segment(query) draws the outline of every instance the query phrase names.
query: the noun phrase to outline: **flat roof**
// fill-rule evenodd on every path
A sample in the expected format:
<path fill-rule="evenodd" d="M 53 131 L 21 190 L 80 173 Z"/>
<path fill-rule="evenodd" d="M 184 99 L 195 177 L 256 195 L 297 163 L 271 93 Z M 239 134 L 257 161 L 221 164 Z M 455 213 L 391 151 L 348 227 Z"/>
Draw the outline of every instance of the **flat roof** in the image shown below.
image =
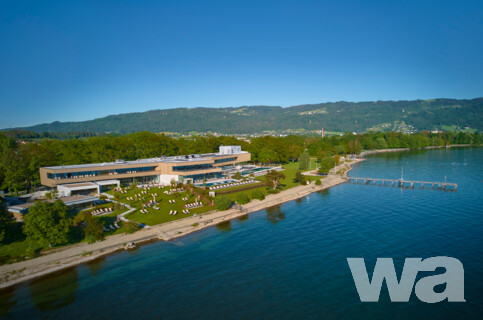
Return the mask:
<path fill-rule="evenodd" d="M 81 195 L 72 195 L 74 196 L 63 197 L 59 199 L 64 202 L 67 206 L 84 203 L 96 201 L 100 200 L 97 197 Z M 26 203 L 10 206 L 7 208 L 10 209 L 21 211 L 29 208 L 35 204 L 37 202 L 28 202 L 30 203 Z M 43 200 L 46 202 L 54 203 L 57 199 L 50 199 L 48 200 Z"/>
<path fill-rule="evenodd" d="M 113 179 L 111 180 L 106 180 L 96 181 L 95 183 L 98 185 L 104 185 L 102 186 L 107 185 L 118 184 L 121 182 L 118 180 Z"/>
<path fill-rule="evenodd" d="M 67 184 L 61 185 L 62 187 L 69 188 L 77 188 L 82 187 L 80 188 L 90 187 L 97 188 L 98 186 L 97 184 L 88 182 L 86 183 L 81 183 Z"/>
<path fill-rule="evenodd" d="M 120 183 L 120 180 L 116 180 L 112 179 L 114 180 L 105 180 L 93 182 L 83 182 L 79 183 L 63 184 L 58 185 L 58 187 L 61 187 L 73 190 L 81 190 L 93 188 L 97 188 L 96 189 L 100 186 L 111 185 L 116 184 L 116 185 Z"/>
<path fill-rule="evenodd" d="M 162 157 L 142 159 L 134 160 L 130 161 L 118 160 L 114 162 L 110 162 L 87 164 L 69 165 L 53 166 L 43 167 L 43 168 L 56 170 L 59 169 L 93 168 L 106 166 L 123 165 L 150 164 L 163 163 L 185 163 L 201 161 L 207 161 L 212 160 L 208 158 L 234 155 L 239 154 L 247 154 L 247 151 L 242 151 L 237 153 L 229 154 L 211 153 L 186 155 L 178 156 Z"/>

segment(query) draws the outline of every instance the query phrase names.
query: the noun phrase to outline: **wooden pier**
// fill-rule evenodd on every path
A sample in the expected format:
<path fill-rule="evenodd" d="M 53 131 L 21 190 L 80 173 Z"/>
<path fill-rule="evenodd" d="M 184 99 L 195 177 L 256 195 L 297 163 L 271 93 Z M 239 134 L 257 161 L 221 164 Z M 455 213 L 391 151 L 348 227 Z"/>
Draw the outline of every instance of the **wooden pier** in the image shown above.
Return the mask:
<path fill-rule="evenodd" d="M 440 182 L 422 181 L 417 181 L 397 179 L 385 179 L 371 178 L 353 177 L 349 177 L 349 181 L 350 183 L 371 185 L 384 186 L 405 188 L 409 188 L 414 189 L 414 188 L 427 189 L 434 189 L 446 191 L 457 191 L 457 184 L 455 183 Z"/>

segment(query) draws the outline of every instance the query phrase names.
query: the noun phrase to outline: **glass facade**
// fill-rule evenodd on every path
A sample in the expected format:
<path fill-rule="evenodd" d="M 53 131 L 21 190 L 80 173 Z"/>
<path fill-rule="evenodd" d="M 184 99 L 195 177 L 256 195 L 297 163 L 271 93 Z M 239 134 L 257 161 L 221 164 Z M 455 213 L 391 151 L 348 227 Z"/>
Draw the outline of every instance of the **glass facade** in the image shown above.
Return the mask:
<path fill-rule="evenodd" d="M 214 167 L 210 164 L 199 164 L 197 165 L 192 165 L 178 166 L 174 166 L 173 165 L 172 170 L 177 172 L 190 171 L 203 170 L 207 169 L 211 169 Z"/>
<path fill-rule="evenodd" d="M 113 176 L 121 174 L 128 174 L 154 171 L 156 168 L 156 166 L 152 166 L 150 167 L 126 168 L 122 169 L 104 170 L 95 170 L 78 172 L 66 173 L 47 173 L 47 178 L 57 180 L 68 179 L 89 177 L 104 176 Z"/>
<path fill-rule="evenodd" d="M 213 162 L 217 163 L 232 162 L 237 160 L 237 157 L 229 157 L 231 158 L 218 159 Z"/>

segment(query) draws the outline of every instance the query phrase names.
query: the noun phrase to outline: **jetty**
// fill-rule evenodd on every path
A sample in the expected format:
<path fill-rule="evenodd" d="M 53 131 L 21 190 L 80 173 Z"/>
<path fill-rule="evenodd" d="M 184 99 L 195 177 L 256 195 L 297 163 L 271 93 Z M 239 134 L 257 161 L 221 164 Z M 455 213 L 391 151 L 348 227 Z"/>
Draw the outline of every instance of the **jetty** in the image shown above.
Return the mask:
<path fill-rule="evenodd" d="M 457 191 L 457 184 L 455 183 L 440 182 L 426 181 L 420 181 L 397 179 L 383 179 L 377 178 L 355 177 L 349 177 L 349 183 L 359 184 L 394 187 L 405 188 L 415 189 L 413 188 L 428 189 L 434 189 L 446 191 Z"/>

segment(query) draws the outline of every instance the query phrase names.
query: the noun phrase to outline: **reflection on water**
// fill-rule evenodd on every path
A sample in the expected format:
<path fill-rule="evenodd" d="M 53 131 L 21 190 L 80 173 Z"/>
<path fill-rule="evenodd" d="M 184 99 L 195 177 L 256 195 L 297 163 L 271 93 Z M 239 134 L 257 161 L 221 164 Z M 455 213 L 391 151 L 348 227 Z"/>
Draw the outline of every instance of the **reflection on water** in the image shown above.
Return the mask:
<path fill-rule="evenodd" d="M 231 231 L 232 230 L 231 223 L 230 221 L 224 221 L 226 222 L 222 222 L 216 225 L 215 228 L 222 232 L 222 233 Z"/>
<path fill-rule="evenodd" d="M 75 293 L 79 286 L 78 281 L 78 274 L 76 269 L 71 269 L 53 274 L 52 276 L 40 278 L 29 283 L 30 298 L 36 308 L 42 311 L 58 309 L 69 305 L 75 301 Z"/>
<path fill-rule="evenodd" d="M 15 289 L 14 287 L 11 287 L 0 290 L 0 316 L 4 316 L 8 314 L 9 310 L 17 303 L 17 300 L 13 297 L 15 297 Z"/>
<path fill-rule="evenodd" d="M 249 215 L 247 214 L 244 215 L 237 218 L 237 220 L 241 222 L 244 221 L 246 221 L 248 219 Z"/>
<path fill-rule="evenodd" d="M 106 262 L 106 258 L 107 257 L 103 256 L 99 258 L 94 260 L 87 263 L 88 268 L 92 276 L 96 276 L 98 273 L 103 267 Z"/>
<path fill-rule="evenodd" d="M 330 189 L 327 189 L 319 191 L 317 193 L 321 198 L 325 198 L 329 196 L 330 192 Z"/>
<path fill-rule="evenodd" d="M 482 220 L 483 204 L 483 148 L 475 150 L 435 151 L 414 155 L 410 152 L 400 161 L 381 162 L 378 158 L 362 162 L 352 174 L 356 176 L 383 177 L 401 177 L 401 163 L 411 162 L 404 166 L 404 177 L 437 180 L 445 176 L 458 184 L 458 192 L 438 192 L 431 190 L 372 187 L 345 183 L 326 191 L 306 197 L 300 205 L 293 202 L 252 213 L 246 223 L 234 221 L 205 229 L 179 239 L 176 243 L 159 241 L 136 251 L 107 256 L 104 261 L 90 267 L 79 265 L 77 283 L 75 273 L 54 275 L 42 283 L 17 285 L 14 291 L 0 291 L 1 312 L 12 319 L 70 318 L 99 319 L 213 319 L 215 314 L 219 319 L 387 319 L 423 319 L 430 318 L 453 319 L 480 319 L 483 276 Z M 368 263 L 367 270 L 373 270 L 377 257 L 393 257 L 399 277 L 405 257 L 430 257 L 444 255 L 458 258 L 465 266 L 465 304 L 443 302 L 429 305 L 419 301 L 413 292 L 409 303 L 390 303 L 386 284 L 382 287 L 380 304 L 361 303 L 347 261 L 347 257 L 364 257 Z M 436 286 L 438 292 L 444 289 Z"/>
<path fill-rule="evenodd" d="M 278 205 L 267 208 L 266 207 L 267 220 L 273 224 L 275 224 L 285 219 L 285 212 L 282 211 L 281 208 L 282 205 Z"/>

